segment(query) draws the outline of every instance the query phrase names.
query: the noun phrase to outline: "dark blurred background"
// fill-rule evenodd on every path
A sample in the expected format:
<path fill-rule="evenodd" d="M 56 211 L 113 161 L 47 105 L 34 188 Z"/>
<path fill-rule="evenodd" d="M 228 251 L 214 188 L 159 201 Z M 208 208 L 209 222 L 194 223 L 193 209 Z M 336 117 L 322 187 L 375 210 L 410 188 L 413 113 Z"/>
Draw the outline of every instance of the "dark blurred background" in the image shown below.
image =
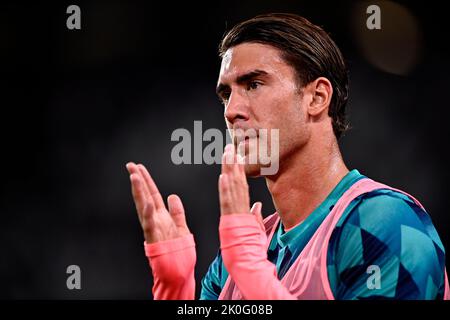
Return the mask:
<path fill-rule="evenodd" d="M 450 221 L 447 210 L 448 192 L 448 100 L 450 63 L 447 45 L 449 31 L 447 14 L 438 0 L 412 4 L 406 1 L 337 1 L 333 2 L 262 0 L 258 1 L 162 2 L 62 2 L 58 4 L 0 5 L 0 60 L 2 82 L 0 99 L 1 125 L 0 262 L 0 298 L 29 299 L 151 299 L 151 274 L 143 249 L 143 238 L 132 200 L 125 164 L 130 160 L 143 163 L 148 167 L 164 196 L 174 193 L 181 195 L 188 217 L 188 223 L 196 238 L 198 259 L 196 269 L 197 285 L 217 252 L 219 211 L 217 185 L 220 165 L 174 165 L 171 160 L 171 132 L 180 127 L 193 132 L 194 120 L 203 120 L 203 130 L 216 127 L 224 131 L 223 108 L 214 94 L 220 63 L 216 50 L 224 32 L 236 23 L 260 13 L 289 12 L 303 15 L 329 32 L 343 52 L 348 62 L 351 80 L 349 114 L 352 130 L 340 141 L 348 168 L 357 168 L 365 175 L 411 193 L 423 203 L 429 212 L 447 249 L 450 245 Z M 250 180 L 252 201 L 262 200 L 264 215 L 273 214 L 273 207 L 263 179 Z M 381 30 L 368 30 L 366 9 L 372 3 L 381 7 Z M 68 30 L 66 7 L 76 3 L 81 9 L 81 30 Z M 66 268 L 73 263 L 81 268 L 81 290 L 68 290 Z"/>

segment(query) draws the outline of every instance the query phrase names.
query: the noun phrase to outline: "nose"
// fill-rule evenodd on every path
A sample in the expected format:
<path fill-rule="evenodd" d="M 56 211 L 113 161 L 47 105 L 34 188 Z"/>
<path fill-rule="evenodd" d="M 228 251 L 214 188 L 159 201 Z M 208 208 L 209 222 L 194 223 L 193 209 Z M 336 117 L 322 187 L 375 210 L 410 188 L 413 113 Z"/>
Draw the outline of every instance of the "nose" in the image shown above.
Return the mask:
<path fill-rule="evenodd" d="M 224 113 L 226 120 L 232 124 L 239 119 L 244 120 L 248 120 L 249 116 L 248 115 L 248 99 L 237 91 L 233 91 L 231 94 L 225 107 L 225 111 Z"/>

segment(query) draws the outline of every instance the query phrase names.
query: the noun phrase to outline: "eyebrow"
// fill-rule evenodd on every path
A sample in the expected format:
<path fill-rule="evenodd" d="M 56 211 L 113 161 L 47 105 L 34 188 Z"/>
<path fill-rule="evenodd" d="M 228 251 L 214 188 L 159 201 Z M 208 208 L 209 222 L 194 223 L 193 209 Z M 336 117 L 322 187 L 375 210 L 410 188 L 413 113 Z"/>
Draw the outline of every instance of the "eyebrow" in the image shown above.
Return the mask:
<path fill-rule="evenodd" d="M 259 76 L 268 74 L 267 72 L 262 70 L 257 69 L 252 71 L 251 71 L 242 75 L 238 76 L 235 81 L 239 84 L 245 83 Z M 223 91 L 229 87 L 228 85 L 221 83 L 217 86 L 216 91 L 217 95 L 220 96 Z"/>

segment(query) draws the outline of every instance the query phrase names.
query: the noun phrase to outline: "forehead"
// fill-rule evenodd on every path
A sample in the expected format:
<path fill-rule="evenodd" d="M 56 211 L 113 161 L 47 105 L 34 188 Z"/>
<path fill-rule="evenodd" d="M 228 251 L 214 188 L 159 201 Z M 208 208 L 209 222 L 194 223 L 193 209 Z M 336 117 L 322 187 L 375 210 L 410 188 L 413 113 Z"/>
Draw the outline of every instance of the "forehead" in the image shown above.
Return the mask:
<path fill-rule="evenodd" d="M 223 83 L 230 82 L 240 75 L 255 70 L 263 70 L 268 73 L 278 75 L 281 73 L 289 72 L 291 71 L 291 67 L 285 63 L 281 57 L 279 49 L 269 45 L 256 43 L 243 43 L 227 50 L 222 59 L 221 67 L 219 77 L 219 83 Z"/>

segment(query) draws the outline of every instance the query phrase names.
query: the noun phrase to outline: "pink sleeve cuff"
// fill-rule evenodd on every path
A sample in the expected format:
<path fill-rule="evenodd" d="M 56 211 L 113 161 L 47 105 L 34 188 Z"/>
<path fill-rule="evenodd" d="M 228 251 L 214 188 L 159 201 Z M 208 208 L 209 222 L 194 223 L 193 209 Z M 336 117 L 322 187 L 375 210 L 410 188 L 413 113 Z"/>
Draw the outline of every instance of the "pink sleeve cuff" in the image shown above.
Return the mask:
<path fill-rule="evenodd" d="M 266 235 L 263 231 L 256 217 L 251 214 L 233 214 L 229 215 L 225 215 L 220 217 L 219 231 L 221 246 L 222 250 L 246 244 L 261 247 L 264 252 L 267 239 Z"/>
<path fill-rule="evenodd" d="M 281 282 L 277 277 L 276 266 L 267 259 L 267 249 L 268 239 L 266 235 L 258 221 L 256 216 L 251 214 L 234 214 L 230 215 L 221 216 L 219 230 L 223 261 L 232 279 L 236 284 L 245 299 L 255 300 L 276 299 L 296 299 Z"/>
<path fill-rule="evenodd" d="M 182 237 L 164 241 L 153 243 L 150 244 L 144 241 L 144 245 L 145 253 L 148 258 L 153 258 L 162 255 L 178 251 L 181 251 L 193 247 L 195 247 L 195 243 L 194 239 L 193 234 L 189 234 Z"/>
<path fill-rule="evenodd" d="M 145 253 L 148 258 L 153 275 L 154 280 L 153 293 L 155 300 L 190 300 L 195 298 L 195 284 L 194 271 L 196 260 L 195 244 L 193 235 L 189 234 L 178 238 L 149 244 L 144 242 Z"/>
<path fill-rule="evenodd" d="M 249 227 L 247 226 L 260 228 L 260 226 L 255 215 L 251 214 L 231 214 L 229 215 L 222 215 L 220 218 L 219 230 L 220 229 L 236 228 L 243 227 Z"/>

